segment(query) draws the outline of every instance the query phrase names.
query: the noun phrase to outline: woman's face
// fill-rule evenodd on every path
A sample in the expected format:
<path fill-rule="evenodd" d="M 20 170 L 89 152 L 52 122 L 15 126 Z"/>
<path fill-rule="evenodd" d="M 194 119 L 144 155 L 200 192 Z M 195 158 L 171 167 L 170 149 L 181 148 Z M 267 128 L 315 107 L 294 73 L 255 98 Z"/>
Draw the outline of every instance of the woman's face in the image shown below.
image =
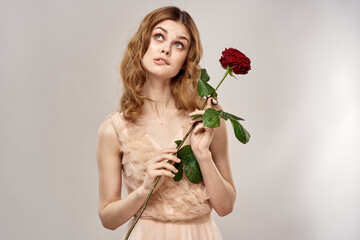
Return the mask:
<path fill-rule="evenodd" d="M 148 72 L 150 78 L 170 79 L 177 75 L 184 63 L 188 53 L 190 45 L 190 36 L 186 28 L 182 23 L 171 20 L 164 20 L 155 26 L 152 31 L 149 46 L 141 62 Z"/>

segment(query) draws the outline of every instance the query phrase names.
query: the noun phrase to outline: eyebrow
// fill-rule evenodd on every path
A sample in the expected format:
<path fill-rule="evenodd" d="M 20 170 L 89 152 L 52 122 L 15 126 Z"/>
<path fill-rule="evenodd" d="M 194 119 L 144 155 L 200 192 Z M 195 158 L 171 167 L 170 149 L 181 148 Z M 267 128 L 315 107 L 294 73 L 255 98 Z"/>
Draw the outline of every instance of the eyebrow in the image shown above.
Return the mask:
<path fill-rule="evenodd" d="M 189 41 L 186 37 L 182 35 L 181 35 L 176 36 L 180 39 L 183 39 L 187 41 L 188 43 Z M 154 29 L 159 29 L 163 31 L 167 34 L 169 32 L 167 30 L 161 27 L 157 27 Z"/>

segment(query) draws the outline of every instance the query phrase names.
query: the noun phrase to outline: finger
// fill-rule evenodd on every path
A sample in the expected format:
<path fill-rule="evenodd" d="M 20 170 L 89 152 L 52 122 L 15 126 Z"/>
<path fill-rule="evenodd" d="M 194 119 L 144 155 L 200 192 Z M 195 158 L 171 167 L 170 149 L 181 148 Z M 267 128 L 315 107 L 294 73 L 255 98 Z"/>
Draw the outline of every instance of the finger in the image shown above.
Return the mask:
<path fill-rule="evenodd" d="M 195 127 L 193 131 L 193 132 L 195 135 L 199 133 L 201 133 L 205 131 L 205 127 L 204 127 L 202 122 L 199 122 Z"/>
<path fill-rule="evenodd" d="M 178 149 L 176 148 L 166 148 L 168 149 L 163 149 L 160 151 L 164 154 L 170 154 L 174 156 L 175 156 L 178 151 Z"/>
<path fill-rule="evenodd" d="M 197 134 L 199 133 L 210 132 L 210 133 L 216 130 L 213 128 L 211 128 L 204 126 L 202 122 L 201 122 L 197 124 L 193 131 L 193 133 Z"/>
<path fill-rule="evenodd" d="M 214 105 L 218 105 L 218 101 L 214 98 L 211 98 L 211 104 Z"/>
<path fill-rule="evenodd" d="M 162 176 L 167 176 L 171 178 L 172 178 L 176 175 L 175 174 L 169 171 L 162 169 L 164 170 L 153 170 L 150 175 L 155 178 L 155 177 Z"/>
<path fill-rule="evenodd" d="M 166 162 L 166 161 L 162 161 L 164 162 L 157 163 L 152 167 L 154 167 L 153 170 L 158 170 L 165 169 L 169 171 L 175 172 L 176 173 L 178 171 L 173 165 Z"/>
<path fill-rule="evenodd" d="M 148 171 L 158 170 L 165 169 L 169 171 L 173 171 L 174 170 L 175 172 L 174 168 L 176 169 L 173 165 L 169 163 L 165 160 L 163 160 L 163 161 L 152 164 L 149 166 L 148 167 Z"/>
<path fill-rule="evenodd" d="M 201 122 L 202 121 L 202 117 L 198 117 L 196 118 L 191 119 L 190 118 L 189 123 L 192 124 L 196 122 Z"/>
<path fill-rule="evenodd" d="M 189 112 L 189 116 L 191 116 L 191 117 L 195 115 L 203 115 L 205 111 L 203 110 L 196 110 L 194 111 L 190 113 Z"/>
<path fill-rule="evenodd" d="M 174 162 L 179 163 L 181 160 L 179 158 L 174 155 L 170 154 L 168 154 L 164 156 L 164 160 L 169 161 L 171 161 L 172 163 L 176 163 Z"/>
<path fill-rule="evenodd" d="M 209 108 L 213 107 L 212 106 L 211 102 L 212 100 L 212 98 L 208 98 L 207 100 L 206 109 Z"/>
<path fill-rule="evenodd" d="M 176 148 L 165 148 L 167 149 L 162 149 L 161 152 L 164 153 L 175 153 L 179 150 Z"/>
<path fill-rule="evenodd" d="M 174 168 L 176 167 L 171 164 L 167 163 L 168 164 L 166 169 L 174 173 L 177 173 L 179 170 L 176 168 Z"/>
<path fill-rule="evenodd" d="M 166 160 L 167 163 L 173 165 L 176 163 L 180 163 L 181 161 L 182 160 L 176 157 L 176 161 L 170 160 Z"/>
<path fill-rule="evenodd" d="M 180 159 L 175 156 L 176 155 L 165 153 L 163 153 L 161 154 L 150 160 L 149 159 L 149 164 L 153 164 L 158 163 L 164 161 L 170 161 L 175 163 L 176 162 L 180 162 Z"/>

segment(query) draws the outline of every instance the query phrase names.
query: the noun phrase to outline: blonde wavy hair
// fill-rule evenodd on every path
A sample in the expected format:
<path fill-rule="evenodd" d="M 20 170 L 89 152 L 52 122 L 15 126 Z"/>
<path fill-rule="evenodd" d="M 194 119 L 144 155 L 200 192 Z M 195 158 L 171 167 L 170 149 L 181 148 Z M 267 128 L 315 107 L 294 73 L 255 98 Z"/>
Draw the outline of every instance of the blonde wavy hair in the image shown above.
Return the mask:
<path fill-rule="evenodd" d="M 133 121 L 141 116 L 140 111 L 146 97 L 141 95 L 141 91 L 147 78 L 147 72 L 141 63 L 142 59 L 148 48 L 152 31 L 156 25 L 165 20 L 172 20 L 184 24 L 191 38 L 188 54 L 183 67 L 175 77 L 171 80 L 171 90 L 175 100 L 175 104 L 177 108 L 183 111 L 192 110 L 201 106 L 201 99 L 197 93 L 197 84 L 200 73 L 199 63 L 202 55 L 202 47 L 198 30 L 192 18 L 187 12 L 183 11 L 176 7 L 170 6 L 157 9 L 147 15 L 141 23 L 135 35 L 129 42 L 120 66 L 120 74 L 122 82 L 123 92 L 120 101 L 120 107 L 119 111 L 123 113 L 124 118 L 128 120 Z"/>

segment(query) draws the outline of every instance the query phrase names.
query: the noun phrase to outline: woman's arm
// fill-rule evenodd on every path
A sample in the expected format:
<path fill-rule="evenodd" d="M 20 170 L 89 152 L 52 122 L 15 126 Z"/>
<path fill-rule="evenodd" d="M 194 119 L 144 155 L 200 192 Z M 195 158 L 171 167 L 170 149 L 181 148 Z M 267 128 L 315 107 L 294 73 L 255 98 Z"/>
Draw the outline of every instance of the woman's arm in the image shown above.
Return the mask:
<path fill-rule="evenodd" d="M 177 170 L 173 165 L 168 163 L 170 159 L 172 163 L 181 161 L 171 154 L 176 153 L 177 149 L 164 149 L 156 156 L 148 161 L 147 170 L 143 184 L 123 199 L 121 199 L 121 153 L 120 144 L 116 133 L 111 123 L 111 119 L 107 118 L 100 126 L 98 130 L 97 156 L 99 175 L 99 216 L 104 227 L 113 230 L 117 228 L 133 217 L 142 206 L 149 192 L 157 177 L 160 176 L 172 177 L 175 175 L 170 171 L 177 172 Z M 157 188 L 160 186 L 164 179 L 163 177 L 158 183 Z"/>
<path fill-rule="evenodd" d="M 217 212 L 219 216 L 224 216 L 232 212 L 236 198 L 236 192 L 232 176 L 229 157 L 227 128 L 225 120 L 221 119 L 220 127 L 213 129 L 204 127 L 202 123 L 197 124 L 191 137 L 191 144 L 194 154 L 197 159 L 200 166 L 205 186 L 210 198 L 210 202 L 216 212 Z M 190 114 L 204 114 L 199 111 L 196 111 Z M 216 106 L 217 110 L 220 109 L 220 106 Z"/>
<path fill-rule="evenodd" d="M 104 227 L 109 229 L 114 230 L 126 222 L 140 209 L 146 198 L 146 192 L 139 188 L 132 192 L 125 198 L 121 200 L 121 187 L 122 181 L 121 177 L 122 171 L 121 167 L 120 146 L 116 133 L 111 123 L 111 119 L 107 118 L 100 126 L 98 130 L 97 157 L 99 176 L 99 208 L 98 210 L 99 216 Z"/>

